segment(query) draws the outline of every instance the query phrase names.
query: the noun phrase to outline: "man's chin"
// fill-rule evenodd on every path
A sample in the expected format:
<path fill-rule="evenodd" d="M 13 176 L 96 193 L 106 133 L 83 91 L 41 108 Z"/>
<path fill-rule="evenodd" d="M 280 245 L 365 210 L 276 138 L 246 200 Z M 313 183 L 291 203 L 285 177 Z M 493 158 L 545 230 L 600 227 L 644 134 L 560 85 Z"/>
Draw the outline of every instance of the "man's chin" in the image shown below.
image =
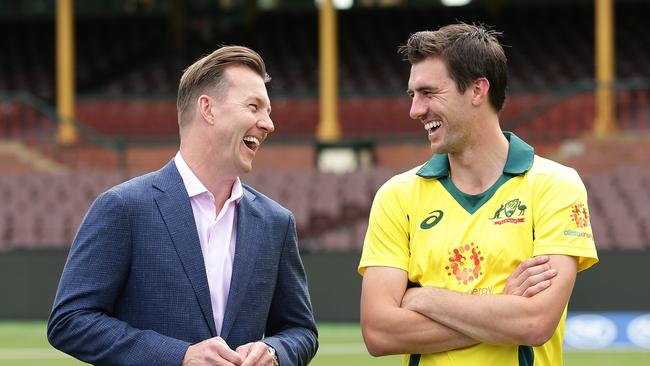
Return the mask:
<path fill-rule="evenodd" d="M 439 154 L 444 153 L 440 146 L 437 144 L 431 143 L 430 145 L 430 149 L 432 154 Z"/>
<path fill-rule="evenodd" d="M 440 154 L 449 153 L 449 146 L 445 141 L 439 140 L 433 140 L 435 141 L 430 141 L 430 149 L 432 154 Z"/>
<path fill-rule="evenodd" d="M 242 162 L 242 164 L 240 166 L 240 170 L 241 174 L 245 174 L 251 172 L 253 167 L 252 161 L 250 162 Z"/>

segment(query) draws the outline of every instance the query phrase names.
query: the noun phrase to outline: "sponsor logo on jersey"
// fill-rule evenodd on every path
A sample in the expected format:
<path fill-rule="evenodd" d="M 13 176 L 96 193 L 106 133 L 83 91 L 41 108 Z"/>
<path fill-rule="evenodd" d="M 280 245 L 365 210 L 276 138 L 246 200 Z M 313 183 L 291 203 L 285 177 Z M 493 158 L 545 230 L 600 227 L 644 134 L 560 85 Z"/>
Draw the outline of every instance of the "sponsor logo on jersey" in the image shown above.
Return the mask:
<path fill-rule="evenodd" d="M 493 287 L 491 286 L 487 287 L 475 288 L 474 289 L 468 290 L 466 292 L 467 294 L 476 295 L 487 295 L 492 294 Z"/>
<path fill-rule="evenodd" d="M 525 218 L 520 216 L 524 216 L 527 206 L 517 198 L 515 198 L 503 204 L 496 210 L 494 214 L 489 220 L 494 220 L 493 223 L 495 225 L 501 225 L 511 223 L 516 224 L 525 222 Z"/>
<path fill-rule="evenodd" d="M 571 220 L 575 223 L 577 228 L 585 228 L 590 226 L 589 215 L 586 208 L 584 204 L 580 203 L 576 203 L 572 208 L 571 213 Z"/>
<path fill-rule="evenodd" d="M 478 277 L 483 275 L 482 268 L 482 263 L 485 259 L 480 250 L 479 246 L 472 243 L 463 245 L 448 252 L 449 256 L 449 265 L 444 266 L 448 276 L 454 276 L 458 284 L 463 284 L 465 285 L 478 279 Z"/>
<path fill-rule="evenodd" d="M 588 233 L 584 232 L 580 232 L 568 229 L 564 231 L 564 235 L 567 236 L 584 237 L 592 239 L 592 235 Z"/>
<path fill-rule="evenodd" d="M 441 221 L 445 213 L 441 210 L 435 210 L 431 212 L 430 212 L 428 217 L 427 217 L 421 222 L 420 227 L 421 228 L 425 230 L 430 229 Z"/>

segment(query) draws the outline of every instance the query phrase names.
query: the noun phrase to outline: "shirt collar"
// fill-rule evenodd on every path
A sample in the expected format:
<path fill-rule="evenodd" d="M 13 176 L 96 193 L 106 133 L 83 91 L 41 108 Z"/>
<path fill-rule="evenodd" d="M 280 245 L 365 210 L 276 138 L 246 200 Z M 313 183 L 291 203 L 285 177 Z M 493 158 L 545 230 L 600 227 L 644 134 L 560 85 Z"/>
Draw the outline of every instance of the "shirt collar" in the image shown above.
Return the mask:
<path fill-rule="evenodd" d="M 192 171 L 181 155 L 179 150 L 174 158 L 174 162 L 181 176 L 187 191 L 190 198 L 197 196 L 203 193 L 209 192 L 205 186 L 201 182 Z M 237 204 L 240 201 L 243 195 L 243 187 L 238 176 L 233 184 L 229 201 L 236 200 Z"/>
<path fill-rule="evenodd" d="M 519 138 L 513 133 L 504 131 L 503 133 L 509 142 L 509 146 L 507 160 L 503 170 L 503 174 L 518 175 L 522 175 L 530 169 L 533 163 L 534 155 L 534 148 Z M 434 154 L 432 158 L 417 171 L 416 175 L 426 178 L 436 178 L 449 176 L 449 167 L 448 154 Z"/>

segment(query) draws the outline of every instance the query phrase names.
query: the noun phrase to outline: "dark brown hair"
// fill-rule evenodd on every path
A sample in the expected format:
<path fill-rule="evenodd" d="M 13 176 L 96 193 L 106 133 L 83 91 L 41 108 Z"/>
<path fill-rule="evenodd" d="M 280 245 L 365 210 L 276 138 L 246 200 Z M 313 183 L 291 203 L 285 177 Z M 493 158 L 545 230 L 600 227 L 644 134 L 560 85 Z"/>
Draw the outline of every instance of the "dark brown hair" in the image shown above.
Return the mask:
<path fill-rule="evenodd" d="M 412 34 L 404 45 L 399 48 L 399 53 L 405 56 L 412 65 L 431 57 L 442 59 L 446 64 L 451 78 L 455 81 L 458 91 L 463 93 L 472 82 L 481 77 L 485 77 L 489 82 L 489 101 L 496 111 L 500 112 L 505 101 L 505 92 L 507 85 L 507 60 L 502 46 L 496 38 L 502 34 L 481 25 L 459 23 L 442 27 L 435 31 L 423 31 Z"/>

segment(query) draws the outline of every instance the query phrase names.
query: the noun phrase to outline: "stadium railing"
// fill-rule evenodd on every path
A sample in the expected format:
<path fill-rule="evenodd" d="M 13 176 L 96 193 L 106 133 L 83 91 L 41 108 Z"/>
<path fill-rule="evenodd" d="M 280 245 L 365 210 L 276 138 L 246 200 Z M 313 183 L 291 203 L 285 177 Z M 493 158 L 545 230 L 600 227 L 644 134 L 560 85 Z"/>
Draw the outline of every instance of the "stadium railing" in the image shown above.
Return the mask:
<path fill-rule="evenodd" d="M 88 149 L 101 151 L 111 159 L 116 161 L 116 166 L 123 166 L 124 156 L 124 146 L 120 140 L 103 135 L 78 120 L 73 120 L 77 133 L 77 141 L 69 146 L 60 145 L 57 139 L 58 129 L 62 118 L 51 105 L 28 93 L 22 92 L 0 92 L 0 140 L 18 142 L 50 159 L 74 170 L 85 163 L 92 166 L 93 162 L 83 158 Z"/>

